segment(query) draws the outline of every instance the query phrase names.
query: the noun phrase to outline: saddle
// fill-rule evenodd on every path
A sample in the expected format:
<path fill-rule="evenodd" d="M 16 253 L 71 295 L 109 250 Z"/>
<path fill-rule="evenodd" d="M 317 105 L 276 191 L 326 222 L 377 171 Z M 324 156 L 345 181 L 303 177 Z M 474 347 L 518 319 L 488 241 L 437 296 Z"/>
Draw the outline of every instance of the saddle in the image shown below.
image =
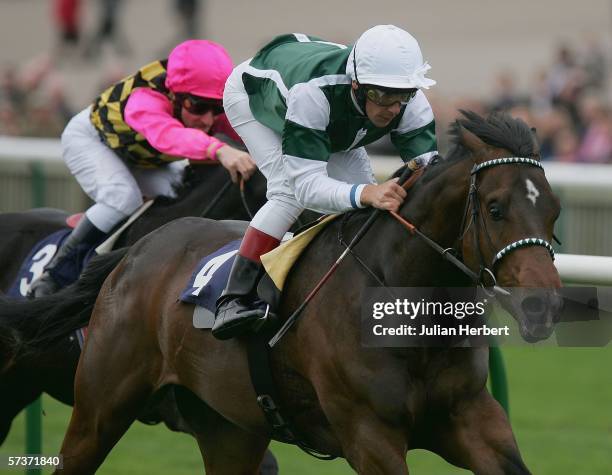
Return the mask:
<path fill-rule="evenodd" d="M 226 285 L 235 256 L 240 246 L 241 240 L 236 240 L 227 244 L 213 253 L 203 258 L 197 265 L 179 299 L 184 302 L 196 305 L 193 318 L 194 327 L 200 329 L 212 329 L 217 300 Z M 278 308 L 283 287 L 290 270 L 301 254 L 318 233 L 338 215 L 332 215 L 321 220 L 294 236 L 289 233 L 285 237 L 279 247 L 261 256 L 261 260 L 266 272 L 261 279 L 258 285 L 257 292 L 259 299 L 254 304 L 267 308 L 269 313 L 275 313 Z"/>

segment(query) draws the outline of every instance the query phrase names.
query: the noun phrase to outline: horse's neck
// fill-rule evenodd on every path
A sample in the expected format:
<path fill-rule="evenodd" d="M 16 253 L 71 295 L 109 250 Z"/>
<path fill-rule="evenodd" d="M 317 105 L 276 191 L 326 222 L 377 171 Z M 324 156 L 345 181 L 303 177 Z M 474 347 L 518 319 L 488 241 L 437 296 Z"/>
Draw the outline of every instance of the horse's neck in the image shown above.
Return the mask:
<path fill-rule="evenodd" d="M 181 192 L 180 196 L 173 203 L 161 205 L 159 210 L 172 219 L 187 216 L 195 216 L 200 215 L 207 206 L 216 190 L 221 188 L 229 176 L 226 178 L 221 167 L 214 165 L 200 165 L 193 169 L 191 173 L 195 175 L 189 179 L 189 182 Z"/>
<path fill-rule="evenodd" d="M 211 172 L 211 176 L 206 176 L 201 179 L 192 180 L 191 184 L 185 185 L 189 188 L 183 190 L 177 199 L 169 202 L 166 198 L 158 198 L 147 212 L 140 218 L 133 223 L 128 230 L 120 239 L 118 245 L 131 244 L 141 237 L 159 227 L 177 218 L 192 216 L 199 216 L 208 204 L 211 198 L 210 185 L 213 181 L 216 175 Z M 208 170 L 201 170 L 193 173 L 204 173 Z"/>
<path fill-rule="evenodd" d="M 419 184 L 419 188 L 410 193 L 401 213 L 424 234 L 444 248 L 455 246 L 459 237 L 469 188 L 469 171 L 472 165 L 471 160 L 461 160 L 427 183 Z M 457 281 L 458 275 L 448 263 L 422 239 L 406 230 L 391 215 L 387 214 L 378 233 L 378 246 L 375 238 L 371 236 L 373 248 L 378 250 L 383 261 L 387 263 L 385 267 L 385 281 L 394 286 L 439 285 L 450 285 Z M 390 236 L 389 245 L 380 246 L 380 236 Z"/>
<path fill-rule="evenodd" d="M 178 217 L 199 215 L 206 207 L 211 198 L 211 188 L 214 189 L 214 184 L 221 180 L 221 174 L 218 173 L 218 167 L 213 165 L 207 166 L 203 165 L 193 171 L 196 175 L 187 186 L 178 199 L 173 203 L 165 207 L 165 210 L 169 216 Z"/>

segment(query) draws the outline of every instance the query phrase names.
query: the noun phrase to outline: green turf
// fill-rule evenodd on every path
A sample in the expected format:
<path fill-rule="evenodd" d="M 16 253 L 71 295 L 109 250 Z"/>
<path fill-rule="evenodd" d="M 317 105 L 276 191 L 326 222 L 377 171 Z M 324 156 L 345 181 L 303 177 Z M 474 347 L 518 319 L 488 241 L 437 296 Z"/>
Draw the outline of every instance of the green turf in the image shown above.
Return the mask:
<path fill-rule="evenodd" d="M 612 349 L 506 348 L 503 352 L 508 366 L 512 425 L 525 461 L 534 474 L 547 474 L 608 475 L 612 473 Z M 115 448 L 98 473 L 109 475 L 171 474 L 176 475 L 202 473 L 202 465 L 196 444 L 189 436 L 173 433 L 161 426 L 151 427 L 136 423 Z M 274 443 L 273 450 L 279 461 L 282 474 L 297 475 L 315 474 L 336 475 L 353 473 L 345 461 L 322 462 L 309 457 L 293 447 Z M 43 420 L 44 430 L 44 454 L 57 454 L 70 413 L 70 409 L 46 397 L 42 402 L 46 414 Z M 468 473 L 452 467 L 434 455 L 421 451 L 409 452 L 408 459 L 411 472 L 440 475 Z M 0 454 L 22 454 L 24 445 L 24 421 L 21 415 L 16 421 L 8 440 L 0 450 Z"/>

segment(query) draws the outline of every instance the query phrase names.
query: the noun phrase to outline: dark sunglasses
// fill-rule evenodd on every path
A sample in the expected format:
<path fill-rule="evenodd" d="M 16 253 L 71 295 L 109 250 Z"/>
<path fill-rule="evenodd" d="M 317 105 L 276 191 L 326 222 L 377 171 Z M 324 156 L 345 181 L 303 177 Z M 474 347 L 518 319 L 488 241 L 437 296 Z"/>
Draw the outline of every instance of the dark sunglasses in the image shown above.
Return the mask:
<path fill-rule="evenodd" d="M 203 115 L 212 112 L 216 116 L 224 113 L 222 101 L 200 97 L 192 95 L 187 95 L 183 97 L 181 102 L 184 108 L 190 113 L 196 115 Z"/>
<path fill-rule="evenodd" d="M 419 89 L 412 89 L 399 92 L 386 91 L 376 88 L 370 87 L 366 89 L 366 97 L 372 102 L 379 106 L 388 107 L 393 105 L 396 103 L 400 103 L 400 105 L 404 105 L 414 98 L 418 90 Z"/>

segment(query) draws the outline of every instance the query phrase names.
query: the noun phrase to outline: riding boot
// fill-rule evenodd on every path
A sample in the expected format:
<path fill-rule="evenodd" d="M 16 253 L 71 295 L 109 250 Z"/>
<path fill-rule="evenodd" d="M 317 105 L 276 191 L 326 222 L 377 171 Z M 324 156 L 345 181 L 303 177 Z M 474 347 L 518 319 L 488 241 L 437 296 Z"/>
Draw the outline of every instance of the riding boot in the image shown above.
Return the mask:
<path fill-rule="evenodd" d="M 252 329 L 255 323 L 262 321 L 266 313 L 260 308 L 253 308 L 252 304 L 256 297 L 256 287 L 264 271 L 260 256 L 273 249 L 279 244 L 279 240 L 249 226 L 246 233 L 232 267 L 227 285 L 221 296 L 217 301 L 217 306 L 212 334 L 217 338 L 223 340 L 229 339 L 244 333 Z"/>
<path fill-rule="evenodd" d="M 73 258 L 80 248 L 90 248 L 100 243 L 107 234 L 96 227 L 85 215 L 74 229 L 65 239 L 39 278 L 32 282 L 28 294 L 28 298 L 36 298 L 52 294 L 58 291 L 61 286 L 56 273 L 69 259 Z"/>

